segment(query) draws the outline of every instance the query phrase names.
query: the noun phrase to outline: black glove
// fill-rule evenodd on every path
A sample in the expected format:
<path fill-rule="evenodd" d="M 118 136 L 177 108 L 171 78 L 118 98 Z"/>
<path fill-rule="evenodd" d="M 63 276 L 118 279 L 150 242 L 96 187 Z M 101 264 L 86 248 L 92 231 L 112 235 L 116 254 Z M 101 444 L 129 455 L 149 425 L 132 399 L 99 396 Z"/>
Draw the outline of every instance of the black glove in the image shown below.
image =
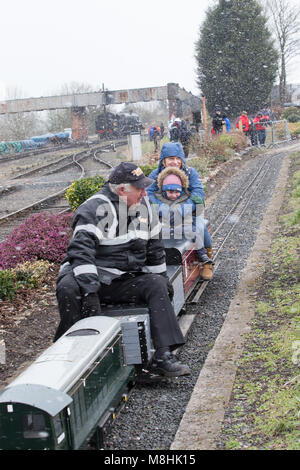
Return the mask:
<path fill-rule="evenodd" d="M 170 299 L 170 301 L 172 301 L 174 297 L 174 290 L 173 286 L 169 280 L 168 281 L 167 286 L 168 290 L 168 294 Z"/>
<path fill-rule="evenodd" d="M 87 295 L 82 297 L 82 304 L 81 308 L 82 318 L 86 318 L 87 317 L 100 315 L 101 313 L 100 301 L 97 293 L 91 293 Z"/>
<path fill-rule="evenodd" d="M 167 284 L 168 294 L 171 302 L 173 300 L 174 294 L 174 289 L 166 273 L 166 272 L 161 274 L 166 280 L 167 278 Z"/>

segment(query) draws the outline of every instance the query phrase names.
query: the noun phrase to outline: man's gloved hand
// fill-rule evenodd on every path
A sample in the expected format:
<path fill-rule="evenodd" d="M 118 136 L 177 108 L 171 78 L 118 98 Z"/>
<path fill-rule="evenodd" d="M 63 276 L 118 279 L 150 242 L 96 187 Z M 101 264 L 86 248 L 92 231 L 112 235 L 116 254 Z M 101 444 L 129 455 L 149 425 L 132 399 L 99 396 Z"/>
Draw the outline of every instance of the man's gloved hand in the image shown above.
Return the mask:
<path fill-rule="evenodd" d="M 168 294 L 171 302 L 173 300 L 174 294 L 174 289 L 166 273 L 166 272 L 161 274 L 163 277 L 167 279 L 167 282 Z"/>
<path fill-rule="evenodd" d="M 81 309 L 82 315 L 83 318 L 100 315 L 101 313 L 100 301 L 97 293 L 91 293 L 82 297 L 82 305 Z"/>
<path fill-rule="evenodd" d="M 170 299 L 170 301 L 172 301 L 174 297 L 174 290 L 173 286 L 169 280 L 168 281 L 168 285 L 167 283 L 169 297 Z"/>

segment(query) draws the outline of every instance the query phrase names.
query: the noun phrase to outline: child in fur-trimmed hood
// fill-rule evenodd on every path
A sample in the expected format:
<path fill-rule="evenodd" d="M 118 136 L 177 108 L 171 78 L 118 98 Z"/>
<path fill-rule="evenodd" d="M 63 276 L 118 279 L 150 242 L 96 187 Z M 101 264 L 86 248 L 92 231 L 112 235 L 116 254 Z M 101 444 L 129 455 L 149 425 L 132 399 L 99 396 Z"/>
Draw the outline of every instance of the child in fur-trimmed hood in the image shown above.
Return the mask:
<path fill-rule="evenodd" d="M 166 167 L 158 176 L 157 182 L 158 190 L 154 193 L 159 205 L 159 213 L 162 224 L 162 228 L 163 238 L 171 238 L 175 235 L 177 239 L 183 237 L 187 239 L 194 240 L 196 252 L 200 262 L 204 264 L 204 271 L 206 264 L 212 266 L 213 262 L 207 255 L 206 249 L 204 247 L 204 236 L 205 222 L 201 216 L 197 215 L 197 211 L 190 202 L 190 194 L 188 190 L 189 185 L 189 181 L 188 177 L 183 170 L 173 167 Z M 204 272 L 203 278 L 208 277 Z"/>
<path fill-rule="evenodd" d="M 160 206 L 162 202 L 157 197 L 159 190 L 157 181 L 160 174 L 167 168 L 176 168 L 182 170 L 188 179 L 188 183 L 187 192 L 189 196 L 184 205 L 185 210 L 193 212 L 197 211 L 199 204 L 203 204 L 205 193 L 200 177 L 196 169 L 187 166 L 182 145 L 178 142 L 169 142 L 162 146 L 158 168 L 152 171 L 149 177 L 155 181 L 151 186 L 147 187 L 147 193 L 151 202 Z M 206 253 L 211 260 L 213 259 L 212 241 L 206 225 L 204 228 L 204 246 L 206 250 Z M 201 275 L 204 280 L 211 280 L 213 276 L 213 269 L 212 264 L 205 264 Z"/>

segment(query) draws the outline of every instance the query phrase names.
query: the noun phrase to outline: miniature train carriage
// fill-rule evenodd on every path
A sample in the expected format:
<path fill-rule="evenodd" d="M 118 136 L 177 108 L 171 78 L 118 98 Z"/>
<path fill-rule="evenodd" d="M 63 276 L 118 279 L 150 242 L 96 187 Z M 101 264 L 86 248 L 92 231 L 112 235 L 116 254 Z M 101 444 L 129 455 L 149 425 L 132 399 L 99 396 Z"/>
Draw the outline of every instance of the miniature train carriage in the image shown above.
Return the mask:
<path fill-rule="evenodd" d="M 150 362 L 153 352 L 150 331 L 150 320 L 147 305 L 102 305 L 102 316 L 90 317 L 79 321 L 68 330 L 58 341 L 51 346 L 26 370 L 0 393 L 0 449 L 82 449 L 93 436 L 96 446 L 101 448 L 106 434 L 117 410 L 144 366 Z M 174 297 L 173 302 L 175 313 L 178 317 L 183 308 L 187 298 L 198 282 L 200 270 L 197 262 L 193 242 L 186 240 L 167 240 L 165 244 L 168 276 L 174 288 Z"/>
<path fill-rule="evenodd" d="M 164 242 L 166 253 L 167 273 L 174 289 L 174 307 L 176 315 L 178 315 L 183 307 L 185 302 L 197 284 L 200 278 L 200 265 L 194 247 L 194 243 L 189 240 L 183 239 L 181 240 L 165 240 Z"/>
<path fill-rule="evenodd" d="M 122 329 L 121 322 L 114 318 L 99 316 L 81 320 L 74 325 L 55 343 L 49 348 L 24 372 L 0 393 L 0 449 L 78 449 L 85 445 L 91 436 L 96 435 L 100 445 L 106 421 L 112 417 L 134 379 L 134 366 L 125 365 L 122 341 Z"/>

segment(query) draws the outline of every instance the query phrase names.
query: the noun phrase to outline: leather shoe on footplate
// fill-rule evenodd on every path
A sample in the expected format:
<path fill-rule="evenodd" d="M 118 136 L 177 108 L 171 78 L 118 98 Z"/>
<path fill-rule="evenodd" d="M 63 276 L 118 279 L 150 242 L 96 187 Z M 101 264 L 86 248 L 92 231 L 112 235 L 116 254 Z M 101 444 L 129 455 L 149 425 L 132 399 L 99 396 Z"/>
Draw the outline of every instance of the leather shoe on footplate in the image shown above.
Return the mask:
<path fill-rule="evenodd" d="M 167 377 L 174 377 L 186 375 L 190 375 L 191 371 L 187 364 L 182 364 L 171 352 L 166 352 L 159 358 L 153 360 L 152 367 L 152 371 L 160 375 L 163 375 Z"/>

